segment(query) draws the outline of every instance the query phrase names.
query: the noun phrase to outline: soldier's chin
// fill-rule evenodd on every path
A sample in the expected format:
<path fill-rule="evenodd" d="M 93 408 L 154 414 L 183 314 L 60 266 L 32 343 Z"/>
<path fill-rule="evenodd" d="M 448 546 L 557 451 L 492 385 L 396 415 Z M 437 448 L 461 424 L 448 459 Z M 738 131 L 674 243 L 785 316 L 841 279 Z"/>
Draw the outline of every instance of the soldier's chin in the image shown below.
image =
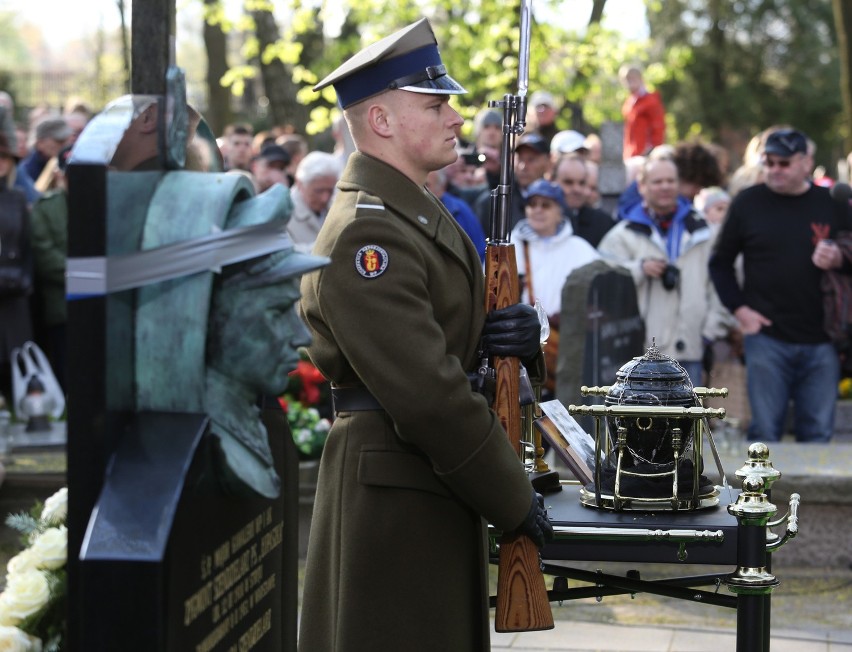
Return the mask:
<path fill-rule="evenodd" d="M 458 154 L 455 149 L 451 149 L 435 169 L 437 170 L 447 166 L 455 162 L 458 158 Z"/>

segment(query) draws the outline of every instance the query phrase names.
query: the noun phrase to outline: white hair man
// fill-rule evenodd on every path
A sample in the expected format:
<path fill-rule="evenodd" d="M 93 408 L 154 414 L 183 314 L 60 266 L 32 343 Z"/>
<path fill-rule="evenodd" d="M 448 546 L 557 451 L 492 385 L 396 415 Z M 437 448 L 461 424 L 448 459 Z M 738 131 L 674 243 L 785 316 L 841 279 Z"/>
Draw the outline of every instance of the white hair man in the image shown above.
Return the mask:
<path fill-rule="evenodd" d="M 315 151 L 308 154 L 300 161 L 295 173 L 295 183 L 291 193 L 294 204 L 294 210 L 288 226 L 288 232 L 293 240 L 297 249 L 307 254 L 313 245 L 327 214 L 336 185 L 342 170 L 340 158 L 334 155 L 323 152 Z"/>

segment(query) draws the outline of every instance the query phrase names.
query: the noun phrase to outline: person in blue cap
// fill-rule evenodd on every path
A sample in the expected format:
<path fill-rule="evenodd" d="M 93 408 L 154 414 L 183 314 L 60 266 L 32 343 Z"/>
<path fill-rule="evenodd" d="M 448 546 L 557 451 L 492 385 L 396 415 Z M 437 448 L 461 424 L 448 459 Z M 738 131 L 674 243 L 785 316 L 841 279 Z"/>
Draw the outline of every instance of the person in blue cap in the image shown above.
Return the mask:
<path fill-rule="evenodd" d="M 548 375 L 544 388 L 551 396 L 555 393 L 559 338 L 558 333 L 560 323 L 563 285 L 572 271 L 601 257 L 588 241 L 574 233 L 571 221 L 566 215 L 567 207 L 562 188 L 557 184 L 540 178 L 528 187 L 525 202 L 525 218 L 518 222 L 512 231 L 510 239 L 515 245 L 518 272 L 521 278 L 522 300 L 530 304 L 538 302 L 548 316 L 552 334 L 544 346 Z"/>
<path fill-rule="evenodd" d="M 301 311 L 314 342 L 307 349 L 312 362 L 331 381 L 336 417 L 323 452 L 308 549 L 299 643 L 302 652 L 489 650 L 487 551 L 484 544 L 484 519 L 504 531 L 521 531 L 541 546 L 552 533 L 546 514 L 487 399 L 472 390 L 468 377 L 488 353 L 518 356 L 541 376 L 540 324 L 531 306 L 515 305 L 486 320 L 483 273 L 478 253 L 457 222 L 425 186 L 428 174 L 456 160 L 456 128 L 463 122 L 448 100 L 465 89 L 445 71 L 430 24 L 423 19 L 362 50 L 314 87 L 334 86 L 356 147 L 337 186 L 338 191 L 312 252 L 331 259 L 330 266 L 303 278 Z"/>

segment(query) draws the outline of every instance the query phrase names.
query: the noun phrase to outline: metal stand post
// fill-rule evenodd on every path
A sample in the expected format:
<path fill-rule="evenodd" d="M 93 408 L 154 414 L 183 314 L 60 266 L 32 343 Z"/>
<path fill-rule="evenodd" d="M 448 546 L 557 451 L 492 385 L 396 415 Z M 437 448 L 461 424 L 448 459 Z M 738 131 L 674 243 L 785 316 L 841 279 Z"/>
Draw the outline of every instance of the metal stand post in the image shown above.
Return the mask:
<path fill-rule="evenodd" d="M 766 605 L 771 592 L 780 582 L 767 569 L 767 524 L 777 510 L 764 493 L 764 480 L 760 475 L 750 474 L 743 480 L 743 488 L 735 503 L 728 506 L 728 512 L 738 520 L 738 532 L 737 569 L 726 581 L 729 590 L 738 595 L 737 612 L 737 652 L 754 652 L 758 650 L 768 650 L 769 626 L 766 616 Z"/>
<path fill-rule="evenodd" d="M 750 445 L 748 451 L 748 459 L 744 465 L 734 473 L 742 481 L 749 475 L 758 475 L 764 480 L 764 490 L 767 500 L 771 501 L 771 487 L 781 477 L 781 473 L 774 468 L 769 456 L 769 450 L 767 445 L 761 442 L 757 442 Z M 771 600 L 769 596 L 764 596 L 763 628 L 766 632 L 770 632 L 771 614 Z M 779 537 L 767 527 L 767 542 L 775 545 Z M 769 639 L 768 634 L 760 652 L 769 652 Z M 771 555 L 768 555 L 766 565 L 767 571 L 771 573 Z M 768 526 L 772 527 L 773 523 Z"/>

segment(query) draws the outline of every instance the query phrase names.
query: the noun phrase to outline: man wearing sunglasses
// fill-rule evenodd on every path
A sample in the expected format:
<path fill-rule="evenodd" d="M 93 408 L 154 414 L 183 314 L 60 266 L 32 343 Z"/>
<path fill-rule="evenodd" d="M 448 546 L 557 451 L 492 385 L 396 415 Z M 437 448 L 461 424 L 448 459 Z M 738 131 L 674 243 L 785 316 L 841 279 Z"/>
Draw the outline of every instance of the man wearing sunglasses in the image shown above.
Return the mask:
<path fill-rule="evenodd" d="M 745 340 L 745 354 L 752 419 L 748 431 L 748 440 L 779 441 L 784 433 L 788 402 L 794 401 L 793 431 L 798 442 L 827 442 L 833 435 L 835 402 L 839 372 L 838 356 L 823 326 L 824 315 L 820 283 L 824 270 L 835 269 L 851 273 L 833 240 L 838 230 L 849 230 L 852 223 L 848 201 L 833 201 L 827 189 L 812 184 L 813 155 L 807 137 L 796 129 L 784 129 L 771 133 L 766 142 L 762 158 L 765 182 L 745 189 L 734 198 L 710 261 L 711 278 L 723 303 L 736 317 Z M 741 285 L 734 272 L 734 261 L 739 254 L 743 255 L 744 273 Z"/>

